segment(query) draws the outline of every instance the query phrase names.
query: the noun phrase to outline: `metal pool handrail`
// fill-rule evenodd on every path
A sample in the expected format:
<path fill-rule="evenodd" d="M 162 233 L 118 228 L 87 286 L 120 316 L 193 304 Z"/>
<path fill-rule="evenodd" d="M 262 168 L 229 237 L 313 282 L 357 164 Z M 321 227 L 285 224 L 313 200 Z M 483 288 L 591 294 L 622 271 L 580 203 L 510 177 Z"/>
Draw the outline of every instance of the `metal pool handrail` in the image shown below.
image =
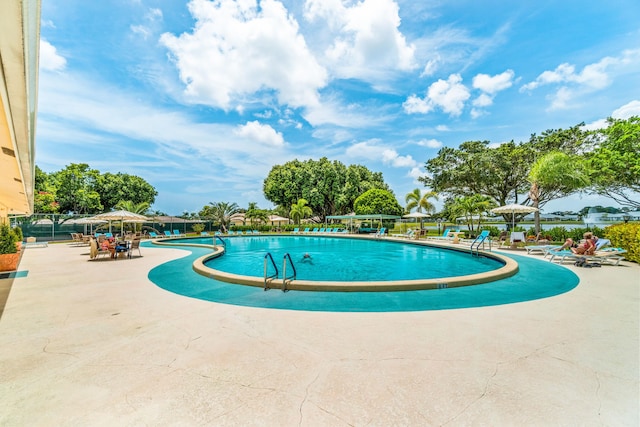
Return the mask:
<path fill-rule="evenodd" d="M 267 280 L 273 278 L 277 278 L 279 273 L 277 267 L 273 258 L 271 254 L 268 252 L 264 257 L 264 291 L 268 290 L 267 284 Z M 270 259 L 272 265 L 275 270 L 275 273 L 269 276 L 267 276 L 268 268 L 267 262 L 267 258 Z"/>
<path fill-rule="evenodd" d="M 287 279 L 291 279 L 295 281 L 297 274 L 294 264 L 289 253 L 286 253 L 283 258 L 283 282 L 282 291 L 285 292 L 286 290 L 286 283 Z M 293 271 L 293 275 L 289 277 L 287 277 L 286 272 L 287 263 L 287 259 L 288 259 Z"/>

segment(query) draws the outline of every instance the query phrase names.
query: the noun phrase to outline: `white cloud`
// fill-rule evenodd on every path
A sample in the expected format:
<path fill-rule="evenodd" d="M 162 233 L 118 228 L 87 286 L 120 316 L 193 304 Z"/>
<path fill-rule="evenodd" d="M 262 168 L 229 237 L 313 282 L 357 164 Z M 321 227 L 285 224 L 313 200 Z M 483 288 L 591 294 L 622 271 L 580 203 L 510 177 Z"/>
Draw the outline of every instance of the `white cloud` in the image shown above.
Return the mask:
<path fill-rule="evenodd" d="M 147 39 L 154 33 L 156 28 L 158 28 L 163 19 L 163 14 L 161 10 L 156 8 L 152 8 L 145 14 L 144 19 L 145 23 L 137 25 L 131 25 L 130 27 L 131 31 L 135 34 L 141 35 L 143 39 Z"/>
<path fill-rule="evenodd" d="M 612 112 L 611 117 L 617 119 L 625 120 L 633 116 L 640 116 L 640 100 L 634 100 L 620 107 Z M 607 120 L 604 118 L 598 120 L 581 127 L 585 130 L 593 130 L 602 129 L 608 126 Z"/>
<path fill-rule="evenodd" d="M 385 149 L 382 153 L 382 159 L 385 164 L 389 164 L 394 167 L 415 167 L 417 163 L 412 157 L 412 155 L 402 156 L 396 151 L 392 149 Z"/>
<path fill-rule="evenodd" d="M 429 139 L 427 140 L 422 140 L 418 141 L 417 145 L 426 147 L 428 148 L 437 149 L 441 148 L 444 144 L 440 141 L 435 139 Z"/>
<path fill-rule="evenodd" d="M 484 107 L 489 106 L 493 104 L 493 98 L 489 95 L 485 93 L 483 93 L 477 97 L 473 102 L 473 105 L 477 107 Z"/>
<path fill-rule="evenodd" d="M 412 168 L 416 166 L 417 162 L 410 155 L 402 156 L 394 149 L 379 143 L 381 141 L 377 139 L 372 139 L 367 141 L 357 143 L 350 146 L 346 151 L 346 155 L 350 157 L 370 160 L 371 161 L 381 161 L 385 164 L 398 168 L 408 167 Z"/>
<path fill-rule="evenodd" d="M 487 94 L 493 95 L 512 86 L 515 73 L 511 70 L 506 70 L 505 72 L 492 76 L 485 74 L 478 74 L 473 79 L 473 87 Z"/>
<path fill-rule="evenodd" d="M 239 125 L 236 129 L 235 133 L 240 136 L 269 146 L 280 147 L 284 146 L 284 139 L 281 133 L 277 132 L 270 126 L 261 124 L 257 121 L 246 122 L 246 125 Z"/>
<path fill-rule="evenodd" d="M 612 78 L 618 71 L 627 66 L 640 66 L 640 49 L 627 50 L 617 57 L 604 57 L 600 61 L 585 66 L 581 71 L 577 71 L 575 65 L 565 63 L 561 64 L 553 70 L 541 73 L 535 80 L 524 85 L 520 88 L 520 92 L 531 91 L 545 85 L 560 85 L 556 92 L 550 97 L 551 101 L 550 109 L 562 109 L 570 107 L 573 100 L 578 96 L 606 88 L 611 84 Z"/>
<path fill-rule="evenodd" d="M 325 57 L 328 65 L 336 76 L 343 78 L 359 78 L 370 81 L 383 78 L 389 70 L 410 70 L 416 67 L 414 59 L 415 47 L 407 42 L 400 30 L 399 6 L 393 0 L 363 0 L 350 6 L 339 0 L 307 0 L 305 4 L 305 18 L 311 22 L 325 21 L 327 26 L 322 29 L 329 32 L 330 45 L 325 49 Z"/>
<path fill-rule="evenodd" d="M 515 73 L 511 70 L 508 70 L 502 73 L 492 76 L 482 73 L 475 76 L 472 84 L 474 88 L 480 90 L 482 93 L 474 100 L 472 104 L 474 107 L 471 112 L 471 117 L 475 119 L 487 113 L 480 108 L 491 106 L 497 93 L 512 86 Z"/>
<path fill-rule="evenodd" d="M 45 70 L 54 71 L 61 71 L 65 69 L 66 65 L 66 59 L 62 56 L 57 53 L 56 47 L 51 44 L 47 41 L 41 38 L 40 43 L 40 67 Z"/>
<path fill-rule="evenodd" d="M 640 116 L 640 100 L 634 100 L 624 105 L 617 109 L 612 113 L 612 117 L 617 119 L 621 119 L 625 120 L 633 116 Z"/>
<path fill-rule="evenodd" d="M 419 113 L 424 114 L 428 113 L 433 110 L 432 104 L 426 99 L 422 99 L 412 93 L 403 104 L 404 111 L 408 114 Z"/>
<path fill-rule="evenodd" d="M 310 52 L 303 37 L 298 33 L 298 24 L 278 0 L 262 0 L 259 5 L 254 1 L 241 1 L 221 0 L 214 2 L 202 0 L 192 0 L 189 4 L 189 9 L 196 22 L 192 33 L 184 33 L 178 36 L 168 33 L 163 34 L 160 40 L 170 51 L 186 88 L 185 93 L 191 101 L 227 109 L 261 91 L 275 91 L 279 103 L 297 107 L 318 105 L 318 90 L 327 84 L 327 74 Z"/>
<path fill-rule="evenodd" d="M 440 79 L 432 84 L 428 88 L 426 97 L 421 99 L 412 94 L 403 104 L 404 109 L 408 114 L 415 113 L 427 113 L 437 107 L 452 116 L 459 116 L 462 112 L 465 102 L 469 99 L 470 95 L 469 89 L 462 84 L 462 77 L 458 74 L 451 74 L 447 80 Z"/>
<path fill-rule="evenodd" d="M 408 172 L 408 176 L 412 178 L 413 178 L 414 182 L 418 183 L 418 178 L 422 177 L 426 175 L 426 173 L 422 171 L 418 166 L 414 167 Z"/>

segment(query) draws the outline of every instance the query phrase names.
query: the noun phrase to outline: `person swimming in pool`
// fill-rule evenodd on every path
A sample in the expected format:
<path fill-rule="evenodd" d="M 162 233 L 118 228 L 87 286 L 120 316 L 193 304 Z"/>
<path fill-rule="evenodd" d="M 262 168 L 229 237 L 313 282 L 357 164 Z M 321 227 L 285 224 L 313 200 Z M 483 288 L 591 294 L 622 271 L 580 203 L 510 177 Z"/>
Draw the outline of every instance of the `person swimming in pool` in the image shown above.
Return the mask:
<path fill-rule="evenodd" d="M 305 253 L 302 258 L 301 262 L 306 263 L 313 264 L 313 261 L 310 254 L 309 253 Z"/>

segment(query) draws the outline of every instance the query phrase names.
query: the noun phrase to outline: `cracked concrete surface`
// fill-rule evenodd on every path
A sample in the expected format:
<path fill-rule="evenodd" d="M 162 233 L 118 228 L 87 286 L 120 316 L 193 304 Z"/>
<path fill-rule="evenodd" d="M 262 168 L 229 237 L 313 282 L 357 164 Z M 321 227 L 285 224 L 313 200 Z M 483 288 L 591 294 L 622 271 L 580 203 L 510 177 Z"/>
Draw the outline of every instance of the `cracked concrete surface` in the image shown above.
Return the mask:
<path fill-rule="evenodd" d="M 216 425 L 383 426 L 534 425 L 639 426 L 640 266 L 631 263 L 586 270 L 571 266 L 582 280 L 575 290 L 552 298 L 509 305 L 466 309 L 399 313 L 334 313 L 286 311 L 232 306 L 187 298 L 161 290 L 147 279 L 149 268 L 184 254 L 179 249 L 143 248 L 144 257 L 127 260 L 88 262 L 88 249 L 60 244 L 26 249 L 19 269 L 29 271 L 26 277 L 0 280 L 5 290 L 11 286 L 0 321 L 0 426 Z"/>

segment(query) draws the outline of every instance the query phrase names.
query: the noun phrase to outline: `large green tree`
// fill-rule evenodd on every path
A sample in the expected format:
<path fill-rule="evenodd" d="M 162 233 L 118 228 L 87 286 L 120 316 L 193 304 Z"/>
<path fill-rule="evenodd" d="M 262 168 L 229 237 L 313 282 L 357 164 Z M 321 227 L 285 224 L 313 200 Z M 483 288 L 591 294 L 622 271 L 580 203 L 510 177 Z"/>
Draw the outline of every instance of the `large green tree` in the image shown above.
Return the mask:
<path fill-rule="evenodd" d="M 528 176 L 528 180 L 530 184 L 529 197 L 532 202 L 532 206 L 536 208 L 540 208 L 548 201 L 568 196 L 569 195 L 584 187 L 588 184 L 588 178 L 583 166 L 583 162 L 581 157 L 572 155 L 557 151 L 553 151 L 537 159 L 532 166 Z M 536 233 L 540 233 L 540 211 L 534 212 L 535 224 L 535 229 Z"/>
<path fill-rule="evenodd" d="M 72 163 L 59 172 L 55 172 L 54 175 L 57 185 L 56 196 L 60 212 L 67 213 L 72 212 L 78 214 L 83 214 L 99 212 L 104 208 L 100 201 L 100 195 L 95 189 L 97 180 L 99 179 L 100 172 L 90 168 L 88 164 L 83 163 L 79 164 Z"/>
<path fill-rule="evenodd" d="M 95 190 L 99 193 L 101 203 L 105 211 L 112 210 L 120 201 L 132 201 L 134 204 L 145 203 L 152 205 L 157 195 L 155 188 L 142 178 L 137 176 L 119 172 L 114 174 L 108 172 L 99 176 L 95 184 Z"/>
<path fill-rule="evenodd" d="M 590 139 L 593 150 L 587 153 L 587 161 L 592 188 L 595 193 L 608 197 L 620 204 L 640 210 L 640 117 L 635 116 L 625 120 L 608 118 L 608 127 L 594 132 Z"/>
<path fill-rule="evenodd" d="M 57 183 L 53 177 L 43 171 L 36 165 L 35 170 L 35 174 L 34 185 L 35 189 L 34 200 L 34 212 L 39 213 L 57 213 L 59 209 L 59 205 L 56 199 Z"/>
<path fill-rule="evenodd" d="M 401 216 L 403 212 L 403 208 L 400 205 L 391 191 L 380 189 L 370 189 L 357 198 L 354 203 L 355 214 L 358 215 L 380 214 Z"/>
<path fill-rule="evenodd" d="M 419 179 L 428 187 L 440 194 L 448 197 L 469 196 L 479 194 L 489 196 L 498 206 L 513 203 L 528 205 L 534 203 L 529 196 L 530 185 L 529 176 L 532 165 L 541 157 L 553 151 L 561 152 L 570 155 L 582 152 L 585 148 L 585 143 L 588 133 L 582 130 L 582 123 L 568 129 L 558 129 L 545 131 L 540 135 L 533 134 L 528 141 L 519 143 L 509 142 L 494 147 L 487 141 L 471 141 L 462 143 L 459 148 L 446 147 L 441 149 L 436 157 L 427 161 L 425 165 L 427 175 Z M 540 194 L 539 204 L 543 204 L 555 197 L 553 192 Z M 516 214 L 516 221 L 523 216 Z M 504 214 L 505 220 L 511 214 Z"/>
<path fill-rule="evenodd" d="M 354 200 L 366 191 L 373 188 L 389 189 L 385 183 L 381 173 L 375 173 L 360 165 L 351 165 L 347 167 L 339 161 L 330 161 L 324 157 L 316 161 L 311 159 L 306 161 L 293 160 L 282 165 L 277 165 L 273 167 L 264 181 L 263 188 L 265 198 L 280 206 L 290 207 L 300 199 L 307 200 L 312 212 L 323 220 L 328 215 L 346 214 L 354 210 Z"/>

